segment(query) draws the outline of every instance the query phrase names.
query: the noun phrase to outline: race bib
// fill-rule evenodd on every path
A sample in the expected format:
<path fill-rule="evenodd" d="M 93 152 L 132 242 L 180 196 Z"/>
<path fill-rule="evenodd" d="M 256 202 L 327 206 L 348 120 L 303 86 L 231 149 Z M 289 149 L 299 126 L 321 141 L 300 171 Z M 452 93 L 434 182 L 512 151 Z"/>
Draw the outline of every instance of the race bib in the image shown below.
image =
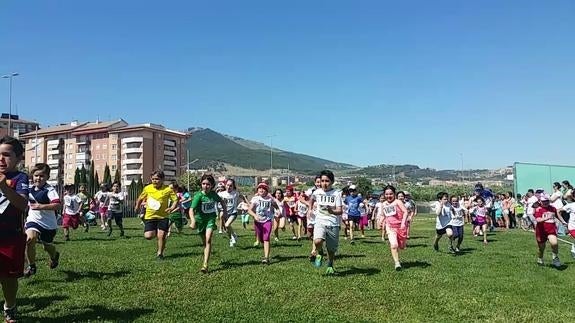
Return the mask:
<path fill-rule="evenodd" d="M 308 209 L 307 205 L 303 204 L 299 204 L 298 208 L 298 212 L 302 214 L 306 213 Z"/>
<path fill-rule="evenodd" d="M 318 205 L 323 207 L 328 206 L 335 207 L 335 196 L 331 195 L 332 196 L 324 195 L 318 195 L 317 198 Z"/>
<path fill-rule="evenodd" d="M 544 213 L 543 213 L 542 217 L 545 221 L 547 223 L 555 223 L 554 218 L 555 214 L 552 212 L 546 212 Z"/>
<path fill-rule="evenodd" d="M 225 199 L 227 207 L 230 208 L 232 208 L 234 205 L 234 199 Z"/>
<path fill-rule="evenodd" d="M 215 202 L 205 202 L 207 203 L 202 202 L 201 207 L 202 214 L 203 213 L 216 213 L 216 209 Z"/>
<path fill-rule="evenodd" d="M 396 207 L 395 205 L 388 205 L 390 206 L 385 206 L 383 207 L 383 211 L 385 216 L 388 217 L 396 216 L 397 212 Z"/>
<path fill-rule="evenodd" d="M 160 209 L 161 205 L 161 203 L 157 200 L 151 197 L 148 197 L 146 203 L 146 207 L 156 211 Z"/>

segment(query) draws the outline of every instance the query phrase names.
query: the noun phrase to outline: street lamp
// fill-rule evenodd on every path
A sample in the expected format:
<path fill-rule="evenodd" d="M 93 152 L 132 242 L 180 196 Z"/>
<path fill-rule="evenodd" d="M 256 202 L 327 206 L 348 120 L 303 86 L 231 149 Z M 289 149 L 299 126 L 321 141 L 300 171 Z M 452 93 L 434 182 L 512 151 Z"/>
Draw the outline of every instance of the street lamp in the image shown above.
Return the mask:
<path fill-rule="evenodd" d="M 2 78 L 6 78 L 9 79 L 9 106 L 8 125 L 8 135 L 12 136 L 11 122 L 12 106 L 12 79 L 20 74 L 15 72 L 7 75 L 3 75 Z"/>
<path fill-rule="evenodd" d="M 273 167 L 273 137 L 277 136 L 275 135 L 270 135 L 266 137 L 269 137 L 270 139 L 270 173 L 269 184 L 271 187 L 272 183 Z"/>

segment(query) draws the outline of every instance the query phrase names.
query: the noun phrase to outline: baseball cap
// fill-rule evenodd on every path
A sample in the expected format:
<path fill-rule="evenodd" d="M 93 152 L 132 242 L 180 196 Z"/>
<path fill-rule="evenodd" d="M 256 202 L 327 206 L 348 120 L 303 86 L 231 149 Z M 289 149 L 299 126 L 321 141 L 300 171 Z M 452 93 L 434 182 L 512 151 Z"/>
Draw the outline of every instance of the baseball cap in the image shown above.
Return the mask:
<path fill-rule="evenodd" d="M 535 193 L 543 193 L 544 191 L 544 189 L 543 188 L 539 188 L 537 189 L 536 189 Z"/>
<path fill-rule="evenodd" d="M 541 194 L 540 199 L 542 201 L 549 201 L 549 195 L 545 194 Z"/>
<path fill-rule="evenodd" d="M 349 188 L 349 190 L 356 190 L 357 189 L 356 185 L 350 185 Z"/>
<path fill-rule="evenodd" d="M 269 186 L 265 183 L 260 183 L 259 185 L 258 183 L 257 189 L 263 188 L 264 189 L 267 191 L 269 191 Z"/>

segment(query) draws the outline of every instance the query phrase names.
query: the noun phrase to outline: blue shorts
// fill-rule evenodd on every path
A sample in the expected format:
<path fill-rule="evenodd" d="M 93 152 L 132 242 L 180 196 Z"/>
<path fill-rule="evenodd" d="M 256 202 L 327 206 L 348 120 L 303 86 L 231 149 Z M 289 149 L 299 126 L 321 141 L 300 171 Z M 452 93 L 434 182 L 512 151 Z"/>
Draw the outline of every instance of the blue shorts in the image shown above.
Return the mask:
<path fill-rule="evenodd" d="M 56 229 L 52 230 L 49 230 L 44 228 L 37 223 L 33 222 L 27 222 L 25 225 L 25 231 L 31 230 L 39 233 L 39 240 L 40 242 L 48 244 L 53 243 L 55 235 L 57 230 Z"/>
<path fill-rule="evenodd" d="M 464 231 L 464 226 L 452 226 L 453 236 L 454 238 L 463 237 Z"/>

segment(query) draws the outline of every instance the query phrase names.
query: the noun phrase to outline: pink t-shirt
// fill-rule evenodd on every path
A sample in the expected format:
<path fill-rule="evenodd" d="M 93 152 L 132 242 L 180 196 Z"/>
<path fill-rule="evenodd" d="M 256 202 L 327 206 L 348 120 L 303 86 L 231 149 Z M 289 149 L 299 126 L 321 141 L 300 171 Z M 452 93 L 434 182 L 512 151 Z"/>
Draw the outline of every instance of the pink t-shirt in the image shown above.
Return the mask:
<path fill-rule="evenodd" d="M 400 227 L 402 222 L 403 216 L 403 212 L 401 208 L 397 205 L 397 201 L 396 201 L 390 203 L 386 201 L 382 203 L 383 216 L 384 215 L 385 216 L 385 220 L 387 224 L 391 227 Z"/>

